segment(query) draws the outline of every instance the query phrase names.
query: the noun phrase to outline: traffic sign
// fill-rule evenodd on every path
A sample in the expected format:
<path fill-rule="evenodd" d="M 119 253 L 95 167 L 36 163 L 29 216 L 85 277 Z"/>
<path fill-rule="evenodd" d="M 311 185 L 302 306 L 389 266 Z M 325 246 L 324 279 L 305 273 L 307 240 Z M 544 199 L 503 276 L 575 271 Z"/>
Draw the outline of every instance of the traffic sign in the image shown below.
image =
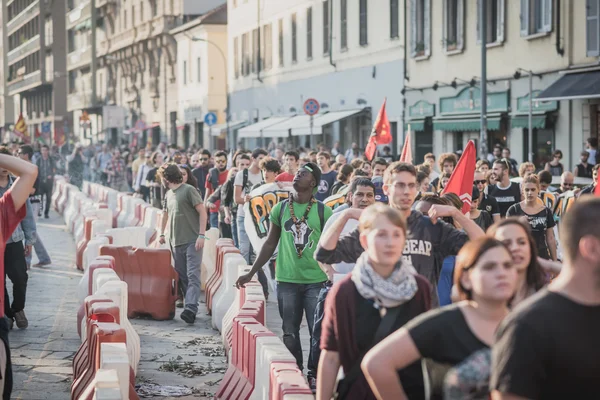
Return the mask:
<path fill-rule="evenodd" d="M 304 103 L 303 108 L 306 114 L 311 116 L 317 114 L 319 111 L 320 107 L 319 103 L 316 99 L 312 98 L 308 98 Z"/>
<path fill-rule="evenodd" d="M 208 125 L 209 126 L 215 125 L 217 121 L 217 117 L 215 113 L 214 112 L 210 112 L 206 114 L 204 118 L 204 123 Z"/>

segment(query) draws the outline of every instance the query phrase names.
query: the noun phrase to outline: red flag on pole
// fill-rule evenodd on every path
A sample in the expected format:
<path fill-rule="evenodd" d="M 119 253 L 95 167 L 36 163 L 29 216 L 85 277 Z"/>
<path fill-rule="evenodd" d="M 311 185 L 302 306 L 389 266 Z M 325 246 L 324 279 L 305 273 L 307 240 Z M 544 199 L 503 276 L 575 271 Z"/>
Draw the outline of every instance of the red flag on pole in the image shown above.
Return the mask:
<path fill-rule="evenodd" d="M 596 196 L 600 196 L 600 186 L 597 182 L 594 190 L 594 195 Z"/>
<path fill-rule="evenodd" d="M 380 109 L 372 130 L 367 147 L 366 146 L 365 155 L 369 161 L 373 160 L 377 150 L 377 145 L 391 143 L 392 139 L 389 122 L 386 111 L 386 105 L 387 99 L 385 99 Z"/>
<path fill-rule="evenodd" d="M 411 132 L 410 125 L 408 125 L 408 128 L 404 144 L 400 158 L 400 161 L 403 162 L 412 164 L 413 160 L 412 154 L 411 139 L 410 141 Z"/>
<path fill-rule="evenodd" d="M 462 213 L 466 214 L 470 211 L 474 178 L 474 174 L 476 166 L 476 149 L 473 141 L 469 141 L 463 153 L 446 186 L 443 191 L 443 193 L 453 193 L 459 196 L 463 203 Z"/>

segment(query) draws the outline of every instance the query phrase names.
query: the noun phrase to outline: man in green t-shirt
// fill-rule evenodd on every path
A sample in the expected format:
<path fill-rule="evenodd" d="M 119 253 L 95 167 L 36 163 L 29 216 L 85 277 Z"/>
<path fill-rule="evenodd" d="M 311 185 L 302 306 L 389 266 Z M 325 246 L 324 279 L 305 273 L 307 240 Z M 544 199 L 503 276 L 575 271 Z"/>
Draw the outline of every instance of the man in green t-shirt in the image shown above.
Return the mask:
<path fill-rule="evenodd" d="M 271 225 L 267 239 L 249 273 L 240 277 L 236 283 L 237 287 L 243 287 L 261 267 L 269 261 L 275 250 L 279 246 L 276 262 L 276 274 L 279 311 L 282 319 L 283 341 L 287 348 L 294 356 L 300 369 L 303 370 L 303 357 L 299 333 L 303 310 L 305 310 L 309 331 L 312 337 L 315 310 L 319 293 L 327 280 L 327 276 L 321 269 L 313 256 L 325 223 L 332 214 L 332 210 L 314 198 L 321 179 L 321 172 L 318 166 L 313 163 L 308 163 L 299 169 L 294 179 L 293 184 L 296 194 L 274 206 L 270 215 Z"/>
<path fill-rule="evenodd" d="M 194 324 L 198 308 L 198 304 L 200 293 L 200 269 L 204 245 L 207 216 L 203 201 L 197 189 L 183 182 L 183 177 L 177 164 L 171 163 L 160 167 L 158 173 L 165 187 L 169 189 L 165 196 L 166 204 L 166 210 L 168 214 L 169 240 L 175 264 L 175 268 L 179 276 L 179 283 L 185 296 L 185 302 L 184 309 L 180 316 L 182 320 L 190 324 Z M 160 243 L 165 243 L 165 235 L 160 234 Z"/>

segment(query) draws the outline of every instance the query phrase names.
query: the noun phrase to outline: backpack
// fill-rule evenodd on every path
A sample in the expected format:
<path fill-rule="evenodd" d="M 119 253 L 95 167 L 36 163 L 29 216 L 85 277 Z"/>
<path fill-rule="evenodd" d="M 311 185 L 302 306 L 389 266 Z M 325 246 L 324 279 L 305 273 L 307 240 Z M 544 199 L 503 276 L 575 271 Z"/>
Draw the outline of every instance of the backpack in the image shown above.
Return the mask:
<path fill-rule="evenodd" d="M 323 233 L 323 231 L 325 223 L 324 213 L 325 205 L 320 201 L 316 201 L 317 205 L 320 222 L 321 233 Z M 282 203 L 279 215 L 279 220 L 278 220 L 280 228 L 282 225 L 282 217 L 289 202 L 289 199 L 286 199 L 281 202 Z"/>

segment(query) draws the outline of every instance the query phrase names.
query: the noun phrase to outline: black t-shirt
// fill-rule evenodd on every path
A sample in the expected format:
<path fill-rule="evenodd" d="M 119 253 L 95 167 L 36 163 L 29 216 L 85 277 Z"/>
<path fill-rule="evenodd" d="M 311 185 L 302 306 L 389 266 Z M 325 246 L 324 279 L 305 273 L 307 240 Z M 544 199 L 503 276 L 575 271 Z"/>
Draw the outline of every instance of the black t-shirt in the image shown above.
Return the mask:
<path fill-rule="evenodd" d="M 508 210 L 512 205 L 521 201 L 521 195 L 520 186 L 517 182 L 512 182 L 508 188 L 500 188 L 497 184 L 486 188 L 488 195 L 495 198 L 498 204 L 500 210 L 500 214 L 502 218 L 506 217 L 506 214 Z"/>
<path fill-rule="evenodd" d="M 150 182 L 157 182 L 156 177 L 158 170 L 159 169 L 155 167 L 150 170 L 147 175 L 146 180 Z M 161 198 L 161 189 L 160 184 L 159 186 L 150 188 L 154 196 L 153 198 L 160 200 Z"/>
<path fill-rule="evenodd" d="M 598 396 L 600 369 L 600 347 L 597 342 L 600 337 L 600 306 L 587 306 L 576 303 L 560 294 L 543 289 L 516 307 L 502 323 L 498 329 L 496 343 L 493 349 L 493 364 L 490 385 L 492 389 L 530 399 L 589 399 Z"/>
<path fill-rule="evenodd" d="M 336 180 L 337 173 L 333 170 L 326 173 L 322 174 L 320 183 L 315 198 L 320 201 L 324 201 L 328 197 L 331 195 L 332 188 Z"/>
<path fill-rule="evenodd" d="M 407 324 L 406 328 L 420 353 L 427 368 L 429 377 L 430 399 L 489 399 L 489 383 L 491 359 L 491 350 L 489 346 L 476 337 L 469 327 L 463 313 L 458 305 L 451 305 L 430 311 L 416 318 Z"/>
<path fill-rule="evenodd" d="M 589 164 L 586 167 L 582 164 L 578 164 L 577 166 L 576 164 L 577 176 L 579 177 L 592 178 L 593 176 L 593 165 Z"/>
<path fill-rule="evenodd" d="M 481 227 L 484 232 L 486 232 L 489 227 L 494 223 L 492 216 L 485 210 L 480 210 L 480 216 L 473 220 L 477 225 Z"/>
<path fill-rule="evenodd" d="M 551 229 L 556 225 L 552 211 L 548 207 L 544 207 L 544 209 L 538 213 L 532 215 L 525 212 L 519 202 L 510 207 L 507 212 L 507 216 L 526 216 L 532 231 L 532 234 L 536 242 L 539 256 L 547 259 L 551 259 L 548 245 L 546 241 L 546 230 Z"/>
<path fill-rule="evenodd" d="M 500 209 L 498 203 L 495 198 L 488 195 L 484 193 L 483 198 L 480 202 L 478 208 L 479 210 L 483 210 L 487 211 L 490 215 L 499 215 L 501 214 Z"/>

